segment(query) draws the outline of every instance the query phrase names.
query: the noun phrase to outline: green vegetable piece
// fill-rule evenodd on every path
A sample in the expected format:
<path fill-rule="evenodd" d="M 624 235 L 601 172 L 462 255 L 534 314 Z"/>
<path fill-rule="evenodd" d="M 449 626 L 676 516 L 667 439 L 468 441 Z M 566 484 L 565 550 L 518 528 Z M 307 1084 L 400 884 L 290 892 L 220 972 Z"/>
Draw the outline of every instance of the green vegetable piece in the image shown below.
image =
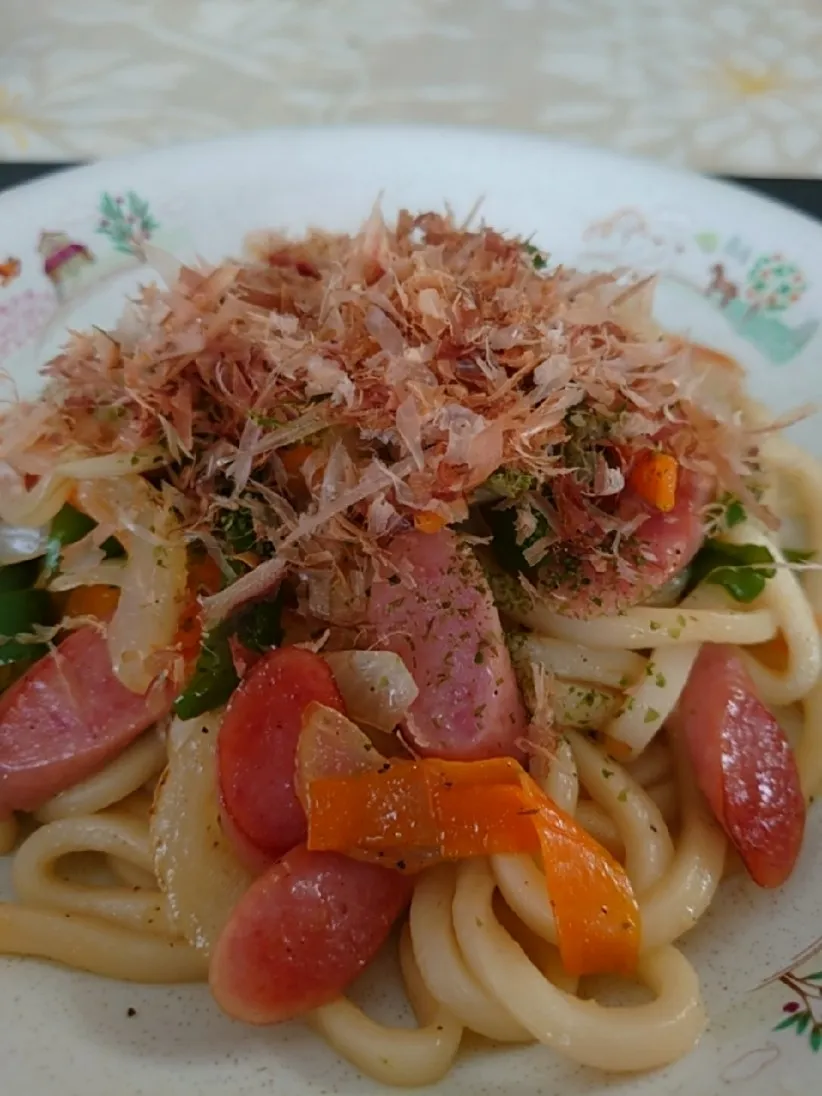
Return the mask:
<path fill-rule="evenodd" d="M 197 661 L 194 673 L 187 687 L 175 700 L 174 711 L 182 719 L 192 719 L 225 704 L 239 683 L 231 654 L 229 641 L 230 629 L 224 624 L 215 629 L 205 637 Z"/>
<path fill-rule="evenodd" d="M 257 653 L 262 653 L 280 644 L 284 635 L 281 621 L 284 602 L 282 589 L 274 597 L 254 604 L 240 614 L 237 624 L 237 637 L 244 646 Z"/>
<path fill-rule="evenodd" d="M 249 419 L 257 425 L 267 428 L 275 428 L 284 425 L 285 420 L 275 416 L 267 415 L 251 409 L 248 413 Z"/>
<path fill-rule="evenodd" d="M 507 572 L 513 574 L 523 573 L 532 574 L 534 570 L 525 558 L 524 551 L 530 546 L 546 535 L 548 531 L 547 519 L 540 512 L 534 512 L 536 523 L 535 531 L 519 545 L 517 541 L 516 528 L 516 511 L 512 509 L 503 510 L 492 508 L 485 515 L 493 535 L 491 547 L 498 563 Z"/>
<path fill-rule="evenodd" d="M 52 520 L 49 539 L 45 555 L 45 566 L 47 574 L 52 574 L 58 569 L 63 548 L 80 540 L 96 527 L 96 522 L 67 502 Z M 116 538 L 112 536 L 105 540 L 101 546 L 106 558 L 122 557 L 126 551 Z"/>
<path fill-rule="evenodd" d="M 31 588 L 37 580 L 40 569 L 40 561 L 35 559 L 0 567 L 0 592 L 23 590 Z"/>
<path fill-rule="evenodd" d="M 254 550 L 257 545 L 257 538 L 251 511 L 246 508 L 241 508 L 236 510 L 224 510 L 219 517 L 219 525 L 233 552 L 241 554 Z"/>
<path fill-rule="evenodd" d="M 755 600 L 763 592 L 766 582 L 775 575 L 774 559 L 769 549 L 760 545 L 736 545 L 709 538 L 692 563 L 689 585 L 690 590 L 702 581 L 723 587 L 735 601 L 746 604 Z"/>
<path fill-rule="evenodd" d="M 233 634 L 246 648 L 256 653 L 264 653 L 281 642 L 283 635 L 281 620 L 284 601 L 282 592 L 278 591 L 276 597 L 255 603 L 217 627 L 204 639 L 191 681 L 174 703 L 175 714 L 184 719 L 194 718 L 225 704 L 239 683 L 231 652 L 230 638 Z"/>
<path fill-rule="evenodd" d="M 0 594 L 0 666 L 23 661 L 32 661 L 47 653 L 47 645 L 39 643 L 25 643 L 9 637 L 32 634 L 35 625 L 49 625 L 55 623 L 56 618 L 51 596 L 44 590 L 27 589 L 6 591 Z"/>
<path fill-rule="evenodd" d="M 546 268 L 548 264 L 547 256 L 541 250 L 531 243 L 523 243 L 523 249 L 531 259 L 534 269 L 538 270 L 542 270 Z"/>
<path fill-rule="evenodd" d="M 59 542 L 63 546 L 74 543 L 92 531 L 96 526 L 96 522 L 88 516 L 70 504 L 66 502 L 52 520 L 50 528 L 50 538 Z"/>
<path fill-rule="evenodd" d="M 534 489 L 536 482 L 535 478 L 529 474 L 513 468 L 500 468 L 489 476 L 483 486 L 498 495 L 505 498 L 516 499 Z"/>
<path fill-rule="evenodd" d="M 816 554 L 814 551 L 805 551 L 789 549 L 784 549 L 783 554 L 786 560 L 791 563 L 805 563 L 813 560 Z"/>
<path fill-rule="evenodd" d="M 100 546 L 104 553 L 105 559 L 118 558 L 126 555 L 125 549 L 121 543 L 113 536 L 109 536 Z"/>
<path fill-rule="evenodd" d="M 740 500 L 733 496 L 728 496 L 724 517 L 724 523 L 727 528 L 732 528 L 744 522 L 747 518 L 746 510 Z"/>

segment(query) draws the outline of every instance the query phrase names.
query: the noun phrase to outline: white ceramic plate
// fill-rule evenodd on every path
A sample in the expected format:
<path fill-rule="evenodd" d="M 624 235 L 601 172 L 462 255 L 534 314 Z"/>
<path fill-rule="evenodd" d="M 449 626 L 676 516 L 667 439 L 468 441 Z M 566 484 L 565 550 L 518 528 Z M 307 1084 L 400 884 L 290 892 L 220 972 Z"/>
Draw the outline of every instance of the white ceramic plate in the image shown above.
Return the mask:
<path fill-rule="evenodd" d="M 558 260 L 594 266 L 628 265 L 662 272 L 657 311 L 664 323 L 735 355 L 748 366 L 754 393 L 779 411 L 822 395 L 822 229 L 818 224 L 741 191 L 614 156 L 512 135 L 386 128 L 281 131 L 166 151 L 74 171 L 0 196 L 0 360 L 25 394 L 37 389 L 36 367 L 59 345 L 65 328 L 113 322 L 125 295 L 151 276 L 135 254 L 135 242 L 144 236 L 182 256 L 214 259 L 239 250 L 244 233 L 261 226 L 354 228 L 382 190 L 384 210 L 438 208 L 446 201 L 462 214 L 484 195 L 483 216 L 500 229 L 530 234 Z M 257 1031 L 223 1019 L 204 988 L 147 988 L 103 981 L 34 962 L 0 961 L 0 1090 L 4 1096 L 239 1096 L 377 1092 L 300 1025 Z M 727 886 L 685 946 L 701 977 L 712 1026 L 693 1055 L 662 1074 L 615 1080 L 570 1066 L 544 1048 L 469 1052 L 441 1087 L 450 1094 L 631 1093 L 640 1096 L 702 1096 L 729 1092 L 755 1096 L 818 1091 L 822 1053 L 822 955 L 791 970 L 792 960 L 822 933 L 822 810 L 812 820 L 802 861 L 790 884 L 777 894 L 763 893 L 738 880 Z M 813 422 L 798 429 L 797 440 L 822 455 L 822 436 Z M 378 984 L 371 996 L 380 1017 L 398 1015 L 396 1005 Z M 0 875 L 0 897 L 11 890 Z"/>

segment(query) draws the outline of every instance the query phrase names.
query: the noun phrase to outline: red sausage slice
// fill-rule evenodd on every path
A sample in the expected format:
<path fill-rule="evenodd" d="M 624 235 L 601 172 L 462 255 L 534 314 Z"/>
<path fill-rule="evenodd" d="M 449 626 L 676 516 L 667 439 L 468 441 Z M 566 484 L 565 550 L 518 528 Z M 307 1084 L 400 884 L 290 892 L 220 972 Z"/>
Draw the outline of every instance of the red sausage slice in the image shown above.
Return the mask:
<path fill-rule="evenodd" d="M 406 733 L 418 753 L 452 759 L 472 760 L 519 753 L 515 744 L 525 731 L 526 719 L 499 618 L 488 583 L 474 554 L 448 529 L 432 534 L 413 532 L 400 534 L 389 544 L 388 553 L 402 575 L 409 575 L 415 584 L 413 588 L 391 576 L 379 578 L 372 585 L 369 615 L 381 647 L 395 652 L 404 660 L 419 688 L 419 695 L 409 711 Z"/>
<path fill-rule="evenodd" d="M 797 859 L 803 838 L 806 813 L 794 754 L 781 726 L 755 695 L 753 684 L 738 653 L 730 646 L 708 645 L 701 650 L 671 721 L 672 730 L 682 735 L 688 747 L 698 783 L 716 817 L 740 855 L 750 876 L 759 886 L 771 888 L 779 886 L 789 877 Z"/>
<path fill-rule="evenodd" d="M 139 734 L 169 710 L 173 697 L 173 686 L 153 688 L 147 696 L 139 696 L 121 684 L 114 674 L 105 637 L 92 627 L 73 632 L 55 650 L 41 659 L 0 698 L 0 817 L 12 810 L 33 811 L 56 794 L 92 775 L 126 748 Z"/>
<path fill-rule="evenodd" d="M 300 845 L 267 870 L 240 899 L 218 941 L 211 960 L 209 982 L 216 1001 L 230 1016 L 249 1023 L 264 1024 L 287 1020 L 335 999 L 375 956 L 411 894 L 412 880 L 374 865 L 358 862 L 336 853 L 310 852 Z"/>
<path fill-rule="evenodd" d="M 227 831 L 234 840 L 239 854 L 254 868 L 260 868 L 260 857 L 250 856 L 249 846 L 272 861 L 304 840 L 307 832 L 305 815 L 294 788 L 296 749 L 305 708 L 312 700 L 342 712 L 345 708 L 328 664 L 315 653 L 293 646 L 268 652 L 246 675 L 230 700 L 218 736 L 218 774 L 223 808 L 230 821 Z"/>
<path fill-rule="evenodd" d="M 541 593 L 552 602 L 552 607 L 565 615 L 582 619 L 605 614 L 610 615 L 643 601 L 672 578 L 689 563 L 700 547 L 705 536 L 703 510 L 713 497 L 714 487 L 709 481 L 686 469 L 680 469 L 675 506 L 666 514 L 646 504 L 630 487 L 623 490 L 615 516 L 621 521 L 629 521 L 641 514 L 649 515 L 622 551 L 623 557 L 635 572 L 635 578 L 622 575 L 613 558 L 604 557 L 597 568 L 588 559 L 576 566 L 572 556 L 573 546 L 556 562 L 549 560 L 540 567 L 538 583 Z"/>

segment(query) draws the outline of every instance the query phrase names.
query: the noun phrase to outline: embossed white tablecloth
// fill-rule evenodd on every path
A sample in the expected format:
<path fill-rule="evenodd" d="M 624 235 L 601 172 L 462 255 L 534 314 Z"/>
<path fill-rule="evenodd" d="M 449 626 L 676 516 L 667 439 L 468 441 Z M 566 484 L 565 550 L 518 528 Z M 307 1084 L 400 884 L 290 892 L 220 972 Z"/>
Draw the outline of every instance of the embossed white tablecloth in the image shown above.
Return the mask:
<path fill-rule="evenodd" d="M 0 158 L 23 160 L 108 156 L 163 144 L 273 125 L 384 121 L 479 125 L 534 130 L 704 169 L 752 174 L 822 175 L 822 2 L 816 0 L 393 0 L 0 0 Z"/>

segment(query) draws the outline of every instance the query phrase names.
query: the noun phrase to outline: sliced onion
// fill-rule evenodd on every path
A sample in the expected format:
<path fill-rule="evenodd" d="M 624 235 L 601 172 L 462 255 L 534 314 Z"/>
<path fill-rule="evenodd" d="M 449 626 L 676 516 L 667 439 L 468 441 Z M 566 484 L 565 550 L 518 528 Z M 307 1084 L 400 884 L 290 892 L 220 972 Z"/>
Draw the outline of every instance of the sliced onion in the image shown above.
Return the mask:
<path fill-rule="evenodd" d="M 202 603 L 204 628 L 210 629 L 248 601 L 272 594 L 277 590 L 286 568 L 286 563 L 276 556 L 257 566 L 216 594 L 203 598 Z"/>
<path fill-rule="evenodd" d="M 53 475 L 43 476 L 31 490 L 27 490 L 21 475 L 4 462 L 0 462 L 0 520 L 10 525 L 20 525 L 34 527 L 45 526 L 56 514 L 67 500 L 71 489 L 70 481 L 61 476 Z"/>
<path fill-rule="evenodd" d="M 353 650 L 329 653 L 324 656 L 331 669 L 344 700 L 349 717 L 354 721 L 389 733 L 399 724 L 418 695 L 418 688 L 412 676 L 399 656 L 391 652 L 359 651 Z"/>
<path fill-rule="evenodd" d="M 45 552 L 48 541 L 48 528 L 13 525 L 0 523 L 0 566 L 12 564 L 39 557 Z"/>
<path fill-rule="evenodd" d="M 108 630 L 108 642 L 115 674 L 126 687 L 138 693 L 145 693 L 154 679 L 169 668 L 187 581 L 186 545 L 171 515 L 145 481 L 135 476 L 114 480 L 91 480 L 78 483 L 79 506 L 97 522 L 113 526 L 127 554 L 120 581 L 121 595 Z"/>
<path fill-rule="evenodd" d="M 203 718 L 186 722 L 175 720 L 169 733 L 170 751 L 168 766 L 158 785 L 150 825 L 155 871 L 176 928 L 191 945 L 208 955 L 236 903 L 254 879 L 239 862 L 220 825 L 217 781 L 216 752 L 220 713 L 211 713 Z"/>
<path fill-rule="evenodd" d="M 354 723 L 340 712 L 317 703 L 311 703 L 305 711 L 296 753 L 295 784 L 296 792 L 310 821 L 312 808 L 310 791 L 312 783 L 323 778 L 346 777 L 381 770 L 388 759 Z M 440 855 L 432 849 L 407 850 L 404 856 L 409 870 L 417 870 L 428 866 Z M 357 859 L 382 864 L 383 851 L 369 849 L 366 844 L 348 850 L 348 854 Z"/>
<path fill-rule="evenodd" d="M 167 668 L 169 654 L 175 640 L 186 582 L 186 556 L 183 542 L 157 547 L 136 536 L 120 534 L 128 555 L 121 583 L 121 595 L 108 632 L 108 641 L 115 672 L 125 686 L 139 693 L 144 693 L 156 677 Z"/>
<path fill-rule="evenodd" d="M 48 588 L 54 592 L 61 592 L 85 586 L 100 585 L 118 587 L 122 587 L 128 576 L 126 564 L 123 560 L 103 560 L 97 564 L 63 571 L 48 583 Z"/>
<path fill-rule="evenodd" d="M 152 446 L 135 452 L 114 453 L 95 456 L 82 456 L 59 465 L 58 472 L 62 476 L 74 479 L 107 479 L 142 473 L 158 467 L 168 460 L 160 446 Z"/>
<path fill-rule="evenodd" d="M 218 718 L 215 712 L 207 715 L 186 720 L 176 717 L 171 720 L 168 730 L 167 743 L 169 754 L 173 754 L 184 746 L 188 739 L 197 734 L 202 734 L 204 726 L 211 728 L 213 720 Z M 218 723 L 214 723 L 215 729 Z"/>
<path fill-rule="evenodd" d="M 380 768 L 385 759 L 356 724 L 336 710 L 313 701 L 305 711 L 296 753 L 295 786 L 297 794 L 307 814 L 311 811 L 308 789 L 313 781 L 326 777 L 347 776 Z"/>

